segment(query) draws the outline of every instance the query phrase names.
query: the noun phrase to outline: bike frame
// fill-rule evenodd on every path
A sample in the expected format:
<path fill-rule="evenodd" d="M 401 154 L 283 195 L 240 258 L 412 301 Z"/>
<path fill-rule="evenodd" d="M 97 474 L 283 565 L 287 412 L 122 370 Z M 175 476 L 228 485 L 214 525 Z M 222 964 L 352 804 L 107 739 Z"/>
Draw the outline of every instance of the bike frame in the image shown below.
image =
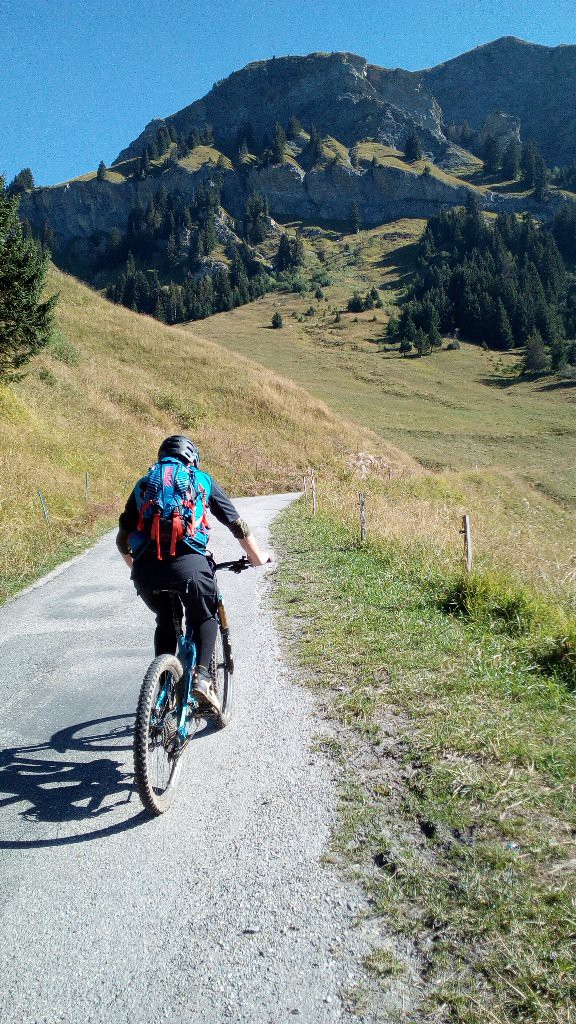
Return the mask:
<path fill-rule="evenodd" d="M 182 679 L 183 689 L 183 697 L 177 732 L 180 745 L 184 745 L 190 737 L 189 722 L 199 708 L 198 702 L 193 695 L 193 677 L 197 656 L 196 645 L 193 638 L 193 627 L 186 622 L 186 632 L 182 633 L 181 618 L 177 611 L 176 599 L 180 596 L 178 591 L 167 591 L 171 596 L 174 621 L 178 642 L 177 655 L 183 669 Z M 224 651 L 229 671 L 233 672 L 233 664 L 230 647 L 227 616 L 222 595 L 218 589 L 218 608 L 217 613 Z M 215 578 L 218 570 L 226 569 L 238 573 L 249 567 L 249 561 L 245 558 L 216 564 L 212 561 Z M 155 715 L 161 718 L 169 693 L 169 686 L 165 683 L 157 698 L 154 710 Z"/>

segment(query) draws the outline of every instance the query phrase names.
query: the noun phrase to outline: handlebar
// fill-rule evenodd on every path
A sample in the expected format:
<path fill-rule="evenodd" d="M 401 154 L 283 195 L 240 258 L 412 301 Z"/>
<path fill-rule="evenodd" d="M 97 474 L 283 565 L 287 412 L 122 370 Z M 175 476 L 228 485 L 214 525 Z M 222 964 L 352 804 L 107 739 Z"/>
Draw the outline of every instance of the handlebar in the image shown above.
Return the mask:
<path fill-rule="evenodd" d="M 245 555 L 238 559 L 214 564 L 214 570 L 217 571 L 226 569 L 237 574 L 241 573 L 242 571 L 253 567 L 246 555 Z M 273 561 L 269 557 L 268 562 Z"/>

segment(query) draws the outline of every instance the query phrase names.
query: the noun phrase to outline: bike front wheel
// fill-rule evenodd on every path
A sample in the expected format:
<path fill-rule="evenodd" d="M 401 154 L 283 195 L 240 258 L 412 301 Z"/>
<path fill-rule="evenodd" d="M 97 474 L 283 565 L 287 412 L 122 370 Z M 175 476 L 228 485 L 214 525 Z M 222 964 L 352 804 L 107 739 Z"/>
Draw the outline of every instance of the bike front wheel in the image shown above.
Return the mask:
<path fill-rule="evenodd" d="M 216 723 L 219 728 L 225 727 L 231 720 L 233 709 L 233 685 L 232 676 L 233 666 L 228 631 L 220 627 L 218 633 L 214 652 L 210 666 L 213 687 L 219 699 L 221 710 L 216 719 Z"/>
<path fill-rule="evenodd" d="M 175 797 L 183 762 L 182 751 L 178 735 L 178 727 L 183 703 L 182 666 L 179 660 L 171 655 L 161 655 L 152 662 L 144 678 L 137 708 L 134 737 L 134 760 L 136 785 L 144 807 L 153 815 L 159 815 L 169 808 Z"/>

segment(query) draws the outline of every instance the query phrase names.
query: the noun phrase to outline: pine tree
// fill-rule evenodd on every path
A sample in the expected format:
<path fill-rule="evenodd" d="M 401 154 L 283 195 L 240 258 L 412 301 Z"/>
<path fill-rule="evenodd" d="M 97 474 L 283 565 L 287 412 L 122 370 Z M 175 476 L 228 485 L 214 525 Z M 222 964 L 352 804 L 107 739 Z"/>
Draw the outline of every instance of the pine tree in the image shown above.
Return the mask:
<path fill-rule="evenodd" d="M 354 202 L 351 207 L 350 216 L 350 231 L 353 233 L 359 233 L 361 226 L 361 220 L 358 205 Z"/>
<path fill-rule="evenodd" d="M 539 202 L 543 201 L 547 193 L 547 173 L 545 163 L 541 155 L 538 152 L 535 157 L 533 174 L 534 194 L 534 198 Z"/>
<path fill-rule="evenodd" d="M 515 180 L 518 178 L 520 171 L 521 148 L 518 140 L 515 136 L 509 142 L 504 151 L 502 158 L 502 176 L 504 180 Z"/>
<path fill-rule="evenodd" d="M 289 119 L 288 125 L 286 133 L 287 138 L 292 141 L 292 140 L 296 139 L 302 130 L 301 124 L 296 116 L 292 115 Z"/>
<path fill-rule="evenodd" d="M 416 162 L 422 158 L 422 149 L 419 137 L 415 131 L 413 131 L 408 136 L 404 145 L 404 153 L 407 161 L 412 162 Z"/>
<path fill-rule="evenodd" d="M 524 364 L 525 371 L 540 371 L 546 368 L 548 363 L 548 359 L 542 338 L 538 332 L 534 331 L 530 335 L 526 341 Z"/>
<path fill-rule="evenodd" d="M 497 311 L 495 329 L 494 342 L 499 349 L 506 351 L 513 349 L 514 345 L 514 338 L 509 318 L 504 305 L 500 298 L 497 304 Z"/>
<path fill-rule="evenodd" d="M 534 188 L 535 161 L 540 152 L 534 142 L 528 141 L 523 148 L 521 159 L 521 166 L 523 181 L 527 188 Z"/>
<path fill-rule="evenodd" d="M 312 166 L 316 165 L 323 157 L 322 135 L 313 125 L 310 130 L 309 147 L 308 145 L 310 160 Z"/>
<path fill-rule="evenodd" d="M 57 300 L 56 294 L 42 303 L 41 295 L 46 273 L 48 260 L 34 240 L 25 236 L 18 215 L 18 198 L 7 195 L 0 176 L 0 381 L 7 382 L 22 377 L 22 368 L 50 339 L 53 321 L 53 310 Z"/>
<path fill-rule="evenodd" d="M 35 186 L 34 178 L 31 169 L 26 167 L 16 174 L 6 191 L 10 195 L 18 194 L 28 190 L 32 190 Z"/>
<path fill-rule="evenodd" d="M 279 122 L 276 122 L 271 150 L 272 163 L 279 164 L 283 162 L 286 148 L 286 136 L 284 131 Z"/>
<path fill-rule="evenodd" d="M 482 156 L 484 164 L 484 173 L 491 176 L 497 174 L 500 166 L 501 156 L 501 148 L 499 142 L 492 134 L 488 134 L 485 139 L 482 149 Z"/>
<path fill-rule="evenodd" d="M 102 181 L 106 180 L 106 171 L 107 169 L 105 163 L 101 160 L 98 166 L 97 173 L 97 180 Z"/>

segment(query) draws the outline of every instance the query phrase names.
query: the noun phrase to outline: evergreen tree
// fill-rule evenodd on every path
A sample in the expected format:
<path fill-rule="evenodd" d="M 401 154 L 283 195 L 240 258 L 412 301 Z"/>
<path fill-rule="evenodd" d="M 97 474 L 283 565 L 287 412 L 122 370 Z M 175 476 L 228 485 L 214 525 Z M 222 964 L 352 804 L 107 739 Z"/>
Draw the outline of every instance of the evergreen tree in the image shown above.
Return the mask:
<path fill-rule="evenodd" d="M 528 338 L 526 342 L 524 362 L 524 369 L 527 371 L 540 371 L 545 369 L 548 363 L 548 359 L 542 338 L 538 332 L 534 331 Z"/>
<path fill-rule="evenodd" d="M 541 155 L 538 152 L 535 157 L 533 174 L 534 194 L 536 201 L 540 202 L 545 198 L 548 189 L 547 182 L 547 173 L 545 163 Z"/>
<path fill-rule="evenodd" d="M 350 216 L 350 231 L 353 233 L 359 233 L 361 226 L 361 220 L 358 205 L 354 202 L 351 207 Z"/>
<path fill-rule="evenodd" d="M 102 181 L 106 180 L 106 171 L 107 169 L 105 163 L 101 160 L 98 166 L 97 173 L 97 180 Z"/>
<path fill-rule="evenodd" d="M 534 180 L 536 160 L 539 153 L 537 146 L 534 142 L 528 141 L 524 146 L 522 151 L 521 162 L 522 177 L 526 188 L 530 189 L 534 187 Z"/>
<path fill-rule="evenodd" d="M 276 164 L 282 163 L 285 155 L 286 145 L 286 136 L 284 131 L 279 122 L 276 122 L 271 150 L 272 158 L 272 162 Z"/>
<path fill-rule="evenodd" d="M 292 141 L 297 138 L 302 130 L 301 124 L 296 116 L 292 115 L 289 120 L 286 133 L 287 139 Z"/>
<path fill-rule="evenodd" d="M 404 154 L 408 162 L 415 162 L 422 159 L 422 149 L 419 137 L 415 131 L 412 131 L 407 138 L 404 145 Z"/>
<path fill-rule="evenodd" d="M 283 319 L 279 311 L 276 311 L 273 315 L 271 323 L 274 329 L 279 329 L 283 327 Z"/>
<path fill-rule="evenodd" d="M 506 309 L 501 299 L 498 299 L 494 341 L 497 348 L 505 351 L 510 350 L 514 347 L 514 338 L 511 325 Z"/>
<path fill-rule="evenodd" d="M 472 142 L 473 142 L 474 134 L 469 125 L 467 121 L 465 120 L 462 125 L 460 131 L 460 144 L 465 148 L 469 148 Z"/>
<path fill-rule="evenodd" d="M 321 133 L 313 126 L 310 130 L 310 136 L 308 148 L 310 161 L 313 166 L 320 162 L 324 155 L 323 151 L 322 138 Z"/>
<path fill-rule="evenodd" d="M 34 179 L 31 169 L 26 167 L 16 174 L 6 191 L 11 195 L 18 194 L 28 190 L 32 190 L 35 186 Z"/>
<path fill-rule="evenodd" d="M 268 222 L 268 208 L 267 201 L 260 194 L 253 192 L 249 198 L 246 205 L 245 220 L 245 230 L 248 241 L 257 244 L 263 241 L 267 234 Z"/>
<path fill-rule="evenodd" d="M 499 169 L 502 156 L 500 144 L 493 134 L 488 134 L 484 141 L 482 149 L 482 157 L 484 164 L 484 174 L 491 176 L 496 175 Z"/>
<path fill-rule="evenodd" d="M 22 375 L 22 367 L 49 341 L 53 320 L 53 310 L 57 300 L 56 294 L 46 301 L 40 301 L 47 267 L 47 257 L 41 253 L 38 245 L 31 237 L 25 237 L 18 215 L 18 197 L 6 195 L 3 178 L 0 177 L 0 381 L 6 382 L 17 379 Z"/>
<path fill-rule="evenodd" d="M 502 176 L 504 180 L 516 180 L 520 172 L 521 146 L 517 138 L 513 137 L 505 148 L 502 158 Z"/>

